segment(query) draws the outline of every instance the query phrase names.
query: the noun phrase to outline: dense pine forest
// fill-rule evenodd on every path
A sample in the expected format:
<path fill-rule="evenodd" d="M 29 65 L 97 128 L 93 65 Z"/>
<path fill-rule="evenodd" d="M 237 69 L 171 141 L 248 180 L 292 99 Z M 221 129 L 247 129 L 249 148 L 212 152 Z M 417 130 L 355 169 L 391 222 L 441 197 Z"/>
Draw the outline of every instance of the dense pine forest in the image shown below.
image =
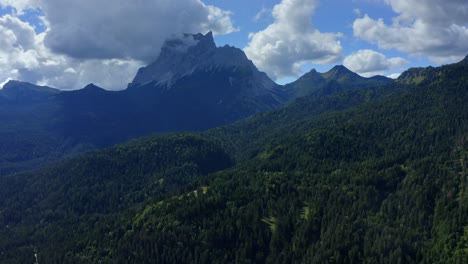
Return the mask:
<path fill-rule="evenodd" d="M 0 178 L 0 263 L 439 263 L 468 263 L 468 58 L 459 63 L 435 68 L 413 69 L 406 72 L 395 82 L 378 87 L 348 90 L 330 95 L 302 97 L 275 111 L 252 116 L 236 123 L 202 132 L 150 136 L 79 156 L 45 168 Z"/>

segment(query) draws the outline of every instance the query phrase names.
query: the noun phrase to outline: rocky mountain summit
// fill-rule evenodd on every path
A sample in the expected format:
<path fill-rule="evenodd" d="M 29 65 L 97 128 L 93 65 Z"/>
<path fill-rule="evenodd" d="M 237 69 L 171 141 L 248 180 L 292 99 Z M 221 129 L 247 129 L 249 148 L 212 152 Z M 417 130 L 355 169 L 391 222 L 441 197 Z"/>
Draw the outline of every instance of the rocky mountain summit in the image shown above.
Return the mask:
<path fill-rule="evenodd" d="M 150 84 L 168 89 L 172 88 L 178 81 L 185 77 L 190 77 L 198 72 L 241 71 L 251 74 L 252 79 L 249 83 L 249 87 L 257 94 L 262 94 L 262 90 L 273 91 L 279 87 L 264 73 L 259 71 L 252 62 L 246 56 L 242 50 L 231 46 L 216 47 L 211 31 L 206 34 L 184 34 L 183 36 L 171 39 L 165 42 L 156 61 L 145 67 L 139 69 L 134 79 L 129 85 L 130 88 Z M 229 79 L 229 82 L 233 87 L 235 80 L 232 75 Z"/>

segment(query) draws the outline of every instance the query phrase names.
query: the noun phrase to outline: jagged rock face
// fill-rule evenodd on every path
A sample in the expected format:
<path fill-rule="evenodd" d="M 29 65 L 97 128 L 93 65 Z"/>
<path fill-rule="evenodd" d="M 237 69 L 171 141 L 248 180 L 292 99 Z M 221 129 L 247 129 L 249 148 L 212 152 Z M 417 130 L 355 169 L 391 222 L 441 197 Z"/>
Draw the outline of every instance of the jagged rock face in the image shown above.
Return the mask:
<path fill-rule="evenodd" d="M 146 67 L 140 69 L 128 89 L 123 92 L 131 99 L 139 104 L 128 108 L 135 109 L 142 108 L 141 112 L 154 113 L 149 120 L 144 121 L 148 124 L 154 124 L 158 126 L 158 130 L 165 132 L 172 131 L 186 131 L 201 130 L 230 123 L 256 113 L 277 109 L 285 102 L 286 96 L 279 86 L 264 73 L 259 71 L 247 57 L 242 50 L 230 46 L 216 47 L 211 31 L 205 35 L 200 34 L 192 35 L 186 34 L 182 37 L 167 41 L 163 47 L 157 60 Z"/>
<path fill-rule="evenodd" d="M 182 38 L 173 39 L 166 42 L 162 48 L 158 59 L 153 63 L 146 67 L 140 68 L 132 83 L 128 86 L 138 86 L 153 82 L 157 84 L 164 84 L 170 87 L 174 81 L 191 72 L 195 69 L 193 68 L 197 66 L 198 58 L 208 57 L 216 48 L 212 39 L 211 33 L 204 36 L 200 34 L 194 35 L 185 34 Z"/>
<path fill-rule="evenodd" d="M 234 71 L 252 72 L 251 89 L 252 94 L 262 94 L 262 90 L 274 90 L 277 86 L 266 74 L 259 72 L 252 62 L 248 59 L 242 50 L 230 46 L 216 47 L 211 31 L 205 35 L 199 34 L 193 35 L 189 34 L 185 34 L 182 38 L 178 38 L 167 41 L 164 45 L 157 60 L 153 63 L 140 69 L 132 82 L 129 86 L 131 88 L 145 85 L 152 83 L 153 85 L 169 89 L 182 78 L 193 75 L 196 72 L 213 72 L 225 70 Z"/>

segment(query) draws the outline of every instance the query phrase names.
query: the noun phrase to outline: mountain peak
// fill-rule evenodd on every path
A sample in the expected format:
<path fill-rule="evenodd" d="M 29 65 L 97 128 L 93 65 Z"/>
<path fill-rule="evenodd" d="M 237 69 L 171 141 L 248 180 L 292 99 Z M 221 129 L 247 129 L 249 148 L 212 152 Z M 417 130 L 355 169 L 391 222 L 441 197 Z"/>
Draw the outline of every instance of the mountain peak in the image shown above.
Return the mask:
<path fill-rule="evenodd" d="M 103 89 L 97 86 L 93 83 L 91 83 L 87 85 L 82 89 L 98 89 L 100 90 Z"/>
<path fill-rule="evenodd" d="M 26 86 L 33 85 L 29 83 L 16 80 L 9 80 L 5 85 L 4 83 L 3 89 L 7 89 L 6 90 L 10 89 L 14 89 L 16 87 L 22 86 Z"/>
<path fill-rule="evenodd" d="M 358 75 L 357 74 L 349 70 L 349 69 L 342 65 L 337 65 L 327 72 L 323 73 L 322 76 L 327 79 L 339 79 L 343 77 L 351 75 L 352 76 Z"/>
<path fill-rule="evenodd" d="M 156 61 L 145 67 L 139 69 L 137 74 L 133 80 L 129 87 L 135 87 L 153 83 L 158 86 L 162 86 L 169 88 L 178 80 L 183 77 L 191 75 L 196 71 L 208 71 L 222 68 L 243 67 L 254 68 L 253 62 L 249 61 L 244 52 L 237 48 L 226 46 L 217 48 L 211 31 L 206 34 L 184 34 L 183 36 L 167 40 L 162 48 L 159 56 Z"/>
<path fill-rule="evenodd" d="M 60 93 L 60 91 L 56 89 L 45 86 L 39 86 L 26 82 L 11 80 L 5 84 L 0 92 L 0 96 L 2 95 L 10 100 L 28 102 L 48 99 L 52 95 Z"/>
<path fill-rule="evenodd" d="M 393 82 L 392 79 L 382 76 L 375 76 L 370 78 L 366 78 L 361 76 L 342 65 L 336 65 L 326 73 L 319 73 L 314 69 L 304 75 L 294 82 L 285 86 L 286 90 L 291 99 L 303 96 L 323 96 L 337 93 L 349 90 L 381 86 Z"/>
<path fill-rule="evenodd" d="M 207 43 L 212 44 L 212 46 L 216 47 L 214 40 L 212 31 L 210 31 L 204 35 L 200 33 L 191 36 L 195 39 L 199 41 Z M 189 34 L 185 34 L 189 36 L 191 35 Z"/>
<path fill-rule="evenodd" d="M 192 52 L 205 52 L 217 48 L 211 31 L 204 35 L 200 33 L 196 34 L 184 34 L 181 36 L 176 36 L 169 39 L 165 42 L 161 50 L 160 57 L 168 56 L 172 56 L 176 55 L 180 53 L 185 53 L 190 50 Z"/>
<path fill-rule="evenodd" d="M 297 81 L 304 82 L 304 81 L 308 82 L 312 81 L 313 82 L 320 83 L 325 81 L 324 76 L 323 78 L 322 74 L 317 72 L 316 69 L 311 69 L 311 70 L 299 78 Z"/>
<path fill-rule="evenodd" d="M 318 74 L 317 70 L 314 68 L 312 69 L 308 72 L 305 74 L 303 75 L 313 75 Z"/>
<path fill-rule="evenodd" d="M 330 70 L 344 71 L 351 72 L 350 70 L 343 65 L 336 65 Z"/>
<path fill-rule="evenodd" d="M 51 93 L 51 94 L 60 92 L 59 91 L 59 90 L 45 86 L 40 86 L 36 85 L 26 82 L 15 80 L 10 80 L 4 85 L 2 90 L 5 92 L 16 92 L 21 91 L 21 92 L 25 91 L 29 91 L 45 93 Z"/>

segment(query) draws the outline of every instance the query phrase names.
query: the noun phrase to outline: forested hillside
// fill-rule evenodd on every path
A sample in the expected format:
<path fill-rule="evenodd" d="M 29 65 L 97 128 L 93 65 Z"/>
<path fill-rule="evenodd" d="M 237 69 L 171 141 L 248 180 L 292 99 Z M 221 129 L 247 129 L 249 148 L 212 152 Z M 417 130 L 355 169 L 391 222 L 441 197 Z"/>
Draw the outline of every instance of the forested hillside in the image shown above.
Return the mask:
<path fill-rule="evenodd" d="M 403 75 L 397 82 L 383 87 L 352 91 L 320 98 L 302 98 L 280 110 L 251 117 L 238 123 L 199 134 L 182 134 L 144 138 L 92 153 L 37 171 L 0 179 L 0 262 L 5 263 L 34 263 L 34 253 L 42 263 L 468 263 L 468 103 L 468 63 L 466 59 L 460 63 L 431 69 L 415 69 Z"/>
<path fill-rule="evenodd" d="M 182 135 L 150 137 L 79 157 L 50 168 L 26 174 L 2 178 L 0 186 L 0 217 L 2 224 L 0 238 L 1 250 L 1 260 L 12 258 L 15 263 L 32 263 L 30 246 L 42 241 L 47 244 L 47 252 L 52 253 L 60 248 L 86 247 L 86 237 L 99 238 L 99 231 L 94 229 L 96 223 L 109 224 L 129 213 L 127 210 L 144 202 L 157 201 L 193 190 L 191 186 L 200 176 L 232 166 L 230 158 L 216 145 L 195 135 L 181 134 Z M 54 263 L 47 257 L 45 263 Z M 61 264 L 60 258 L 53 261 Z"/>

